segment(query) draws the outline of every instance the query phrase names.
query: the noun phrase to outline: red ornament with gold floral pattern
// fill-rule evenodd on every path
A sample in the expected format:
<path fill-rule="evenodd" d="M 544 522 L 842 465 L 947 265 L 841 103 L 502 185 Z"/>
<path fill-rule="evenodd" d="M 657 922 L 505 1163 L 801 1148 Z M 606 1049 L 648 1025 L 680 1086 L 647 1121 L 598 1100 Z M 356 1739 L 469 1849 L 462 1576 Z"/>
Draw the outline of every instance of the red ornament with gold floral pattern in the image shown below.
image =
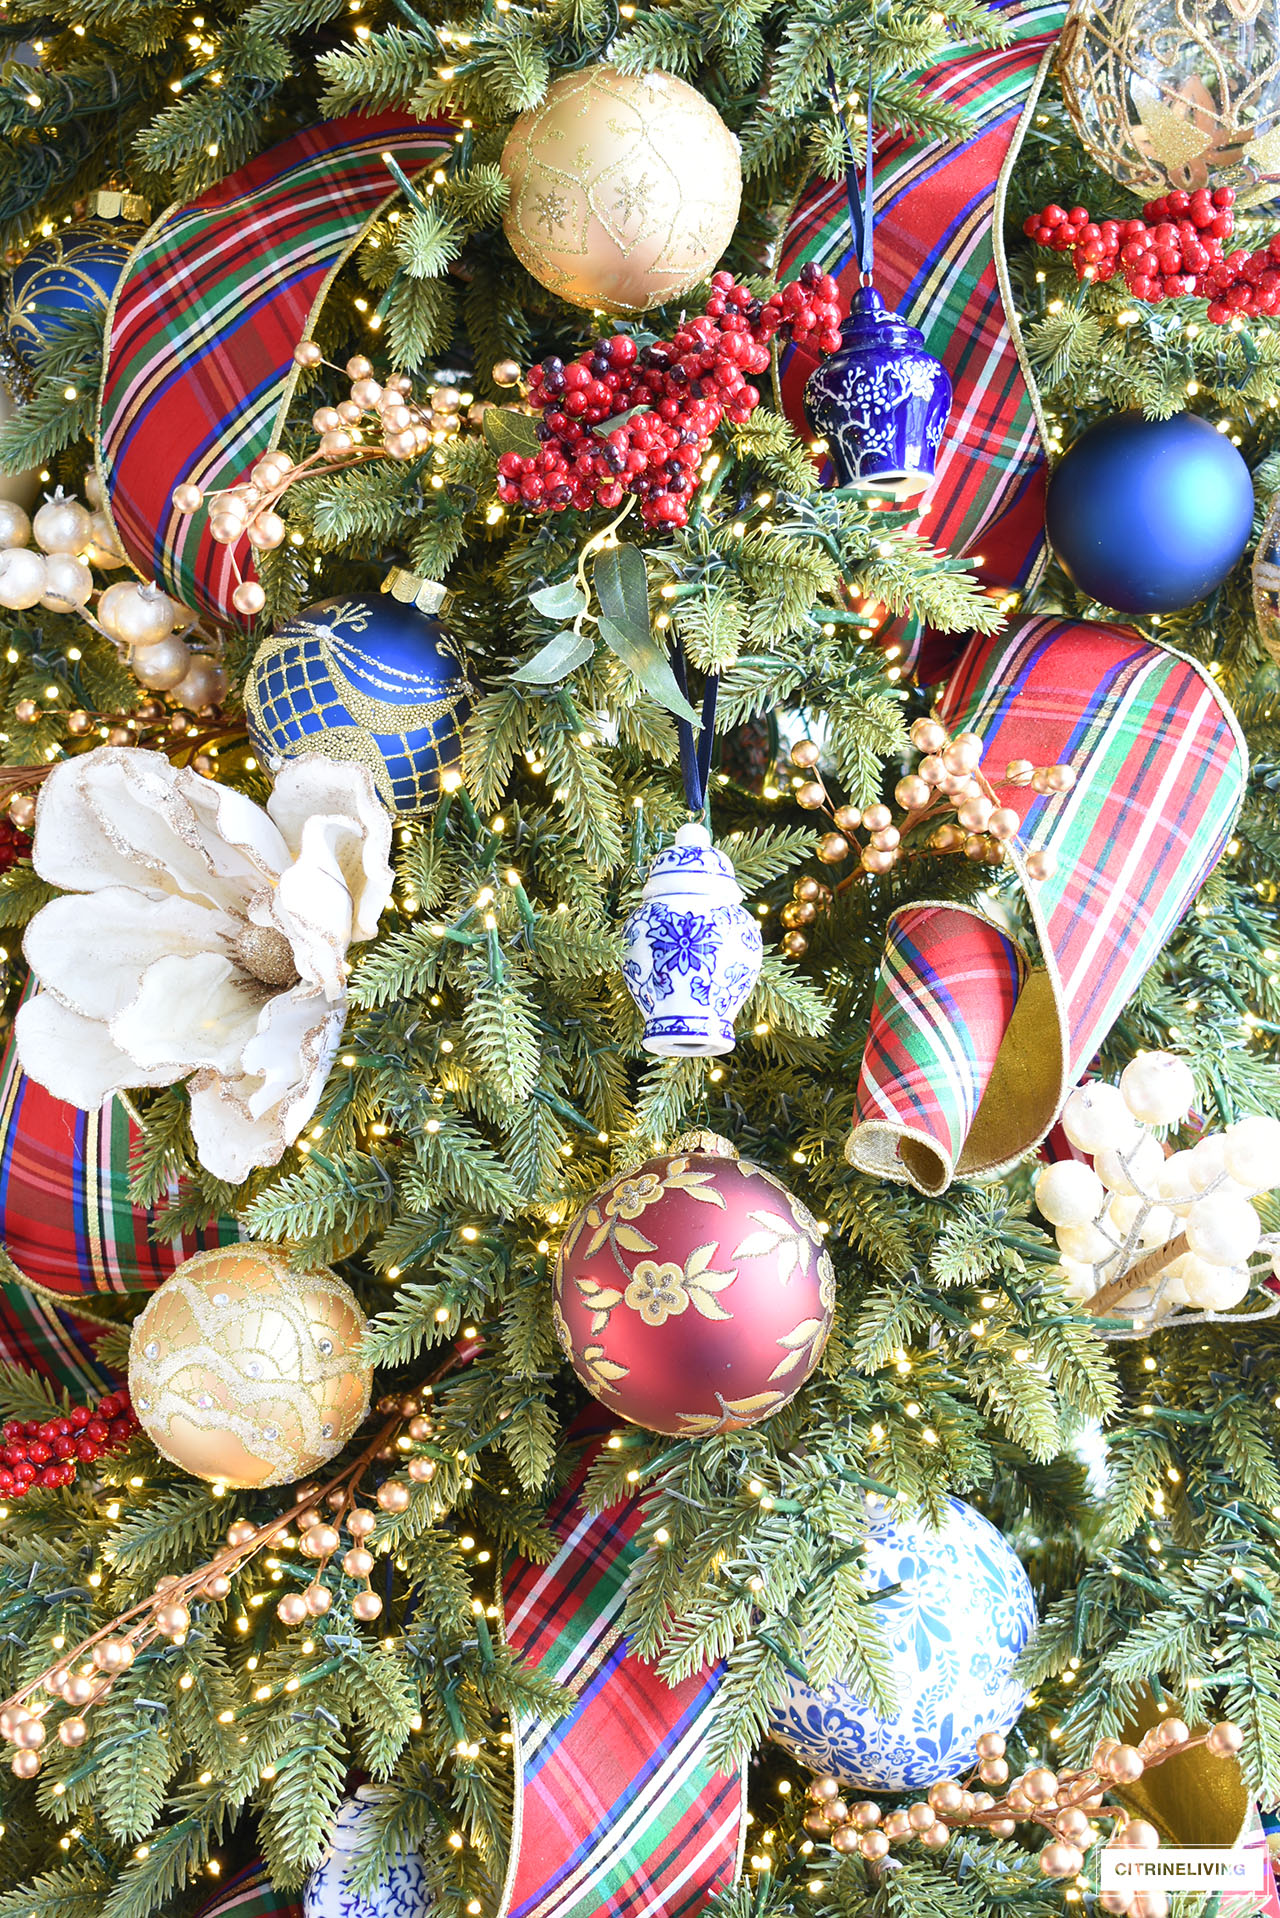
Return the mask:
<path fill-rule="evenodd" d="M 575 1218 L 560 1248 L 555 1274 L 555 1321 L 558 1335 L 581 1380 L 602 1405 L 630 1421 L 670 1435 L 693 1435 L 736 1429 L 763 1421 L 790 1399 L 818 1365 L 831 1326 L 835 1300 L 834 1270 L 815 1219 L 772 1173 L 738 1157 L 726 1142 L 703 1132 L 612 1180 Z"/>

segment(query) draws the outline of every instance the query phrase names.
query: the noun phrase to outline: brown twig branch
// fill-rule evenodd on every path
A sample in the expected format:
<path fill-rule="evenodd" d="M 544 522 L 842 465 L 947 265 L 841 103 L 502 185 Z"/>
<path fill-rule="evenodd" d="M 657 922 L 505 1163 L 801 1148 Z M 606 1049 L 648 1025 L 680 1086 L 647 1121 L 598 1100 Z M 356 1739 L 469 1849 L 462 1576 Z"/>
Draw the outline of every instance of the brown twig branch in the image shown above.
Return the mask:
<path fill-rule="evenodd" d="M 1104 1286 L 1087 1301 L 1088 1311 L 1099 1315 L 1111 1312 L 1131 1294 L 1158 1278 L 1171 1262 L 1190 1250 L 1186 1234 L 1181 1232 L 1173 1239 L 1154 1249 L 1119 1276 Z"/>

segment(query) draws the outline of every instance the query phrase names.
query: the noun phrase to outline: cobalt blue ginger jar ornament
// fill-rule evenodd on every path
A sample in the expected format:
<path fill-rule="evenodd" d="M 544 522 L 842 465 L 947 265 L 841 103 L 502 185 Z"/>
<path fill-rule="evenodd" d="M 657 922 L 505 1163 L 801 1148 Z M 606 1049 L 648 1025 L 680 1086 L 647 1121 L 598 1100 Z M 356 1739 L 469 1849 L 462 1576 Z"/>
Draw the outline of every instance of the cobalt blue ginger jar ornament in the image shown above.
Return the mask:
<path fill-rule="evenodd" d="M 1026 1572 L 1004 1536 L 969 1504 L 948 1497 L 942 1530 L 934 1531 L 925 1520 L 900 1517 L 882 1501 L 868 1499 L 871 1517 L 864 1558 L 867 1591 L 888 1593 L 875 1602 L 897 1698 L 896 1709 L 883 1719 L 842 1679 L 817 1692 L 792 1676 L 786 1696 L 771 1715 L 770 1735 L 817 1774 L 834 1774 L 846 1785 L 879 1792 L 917 1789 L 962 1773 L 974 1763 L 980 1736 L 1008 1732 L 1023 1708 L 1026 1692 L 1013 1676 L 1014 1663 L 1036 1626 L 1034 1599 Z"/>
<path fill-rule="evenodd" d="M 245 697 L 250 733 L 268 769 L 275 772 L 290 758 L 314 752 L 369 767 L 382 800 L 393 813 L 410 816 L 432 808 L 453 765 L 461 758 L 463 729 L 470 711 L 471 690 L 462 665 L 435 616 L 445 594 L 439 586 L 395 569 L 389 576 L 380 598 L 357 596 L 323 601 L 302 610 L 261 645 L 247 679 Z"/>
<path fill-rule="evenodd" d="M 9 273 L 1 301 L 6 344 L 23 362 L 57 342 L 79 316 L 93 312 L 105 314 L 132 250 L 143 233 L 148 210 L 146 201 L 130 194 L 105 190 L 92 196 L 90 217 L 62 227 L 36 241 Z"/>
<path fill-rule="evenodd" d="M 679 829 L 672 846 L 656 856 L 644 886 L 641 906 L 629 917 L 623 931 L 623 978 L 645 1021 L 642 1042 L 647 1052 L 666 1057 L 716 1056 L 734 1049 L 733 1022 L 757 980 L 764 956 L 758 923 L 742 904 L 743 895 L 729 858 L 714 848 L 708 830 L 694 823 Z"/>
<path fill-rule="evenodd" d="M 375 1787 L 362 1786 L 338 1810 L 325 1856 L 311 1874 L 303 1894 L 303 1918 L 429 1918 L 434 1902 L 420 1857 L 415 1853 L 398 1853 L 385 1876 L 369 1890 L 355 1891 L 353 1883 L 362 1851 L 371 1839 L 375 1805 L 380 1795 Z"/>
<path fill-rule="evenodd" d="M 1236 565 L 1251 537 L 1255 502 L 1250 469 L 1236 447 L 1208 421 L 1187 411 L 1157 421 L 1131 410 L 1096 422 L 1075 440 L 1050 477 L 1046 505 L 1046 532 L 1057 559 L 1078 590 L 1106 606 L 1137 615 L 1170 612 L 1195 604 L 1217 588 Z"/>
<path fill-rule="evenodd" d="M 805 408 L 811 426 L 827 443 L 839 485 L 873 484 L 903 499 L 923 490 L 931 479 L 952 403 L 952 384 L 945 368 L 926 348 L 922 332 L 887 309 L 876 289 L 866 284 L 854 292 L 850 313 L 840 328 L 841 346 L 817 366 L 805 386 Z"/>

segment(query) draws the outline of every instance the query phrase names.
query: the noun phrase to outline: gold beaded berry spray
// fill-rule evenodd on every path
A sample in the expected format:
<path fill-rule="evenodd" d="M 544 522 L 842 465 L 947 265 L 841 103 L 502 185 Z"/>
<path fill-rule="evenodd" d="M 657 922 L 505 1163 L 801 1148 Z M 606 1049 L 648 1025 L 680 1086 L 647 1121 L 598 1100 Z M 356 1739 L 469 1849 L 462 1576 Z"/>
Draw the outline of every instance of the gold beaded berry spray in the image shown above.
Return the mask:
<path fill-rule="evenodd" d="M 1155 1825 L 1104 1799 L 1108 1788 L 1134 1785 L 1146 1772 L 1183 1752 L 1201 1748 L 1214 1759 L 1231 1760 L 1241 1749 L 1244 1733 L 1228 1719 L 1194 1734 L 1183 1721 L 1170 1716 L 1146 1733 L 1137 1746 L 1109 1738 L 1098 1742 L 1087 1766 L 1057 1770 L 1041 1766 L 1030 1768 L 1010 1783 L 1005 1738 L 998 1733 L 985 1733 L 978 1741 L 978 1766 L 970 1779 L 937 1781 L 924 1798 L 886 1814 L 872 1800 L 846 1804 L 838 1777 L 827 1775 L 814 1779 L 808 1790 L 814 1805 L 803 1820 L 807 1833 L 828 1840 L 838 1853 L 855 1853 L 874 1866 L 884 1861 L 894 1847 L 911 1841 L 940 1852 L 962 1828 L 983 1829 L 1000 1838 L 1012 1838 L 1019 1824 L 1037 1826 L 1046 1837 L 1038 1855 L 1041 1874 L 1051 1880 L 1073 1879 L 1084 1869 L 1086 1852 L 1110 1823 L 1106 1846 L 1155 1850 L 1161 1841 Z M 1163 1892 L 1103 1892 L 1101 1906 L 1111 1914 L 1141 1913 L 1141 1918 L 1167 1918 L 1168 1901 Z M 999 1797 L 977 1785 L 1003 1787 Z"/>
<path fill-rule="evenodd" d="M 1044 847 L 1018 848 L 1019 816 L 1014 808 L 1001 803 L 998 787 L 1031 788 L 1039 795 L 1069 793 L 1075 782 L 1075 769 L 1065 764 L 1038 767 L 1027 761 L 1010 761 L 1002 779 L 994 779 L 982 770 L 983 740 L 971 731 L 952 736 L 937 718 L 930 717 L 915 720 L 910 737 L 920 756 L 916 769 L 898 780 L 893 797 L 901 812 L 896 820 L 892 808 L 879 802 L 863 809 L 845 804 L 833 807 L 818 768 L 822 749 L 813 739 L 800 739 L 791 749 L 791 761 L 803 774 L 794 787 L 795 802 L 806 810 L 827 812 L 832 828 L 817 841 L 816 855 L 823 864 L 840 865 L 856 856 L 859 870 L 841 882 L 842 886 L 861 876 L 885 876 L 907 857 L 960 854 L 975 863 L 1001 868 L 1016 850 L 1026 878 L 1039 884 L 1053 875 L 1053 855 Z M 791 957 L 801 957 L 809 942 L 804 928 L 814 922 L 819 906 L 830 903 L 830 889 L 809 875 L 796 882 L 792 901 L 783 909 L 784 949 Z"/>
<path fill-rule="evenodd" d="M 341 369 L 326 361 L 317 343 L 303 340 L 294 351 L 295 364 L 306 372 L 325 366 L 344 372 L 349 384 L 347 398 L 318 407 L 310 422 L 318 440 L 314 452 L 297 462 L 281 450 L 270 451 L 257 461 L 246 481 L 207 495 L 193 482 L 180 483 L 172 495 L 175 510 L 188 516 L 208 507 L 210 538 L 229 549 L 238 578 L 231 602 L 245 617 L 255 617 L 266 605 L 266 591 L 256 579 L 243 578 L 235 550 L 243 543 L 251 554 L 280 548 L 288 534 L 277 508 L 288 490 L 302 480 L 383 459 L 405 461 L 416 458 L 462 431 L 462 411 L 472 397 L 442 379 L 433 385 L 425 401 L 413 399 L 410 376 L 394 372 L 381 384 L 375 377 L 371 361 L 357 354 Z"/>
<path fill-rule="evenodd" d="M 281 1556 L 267 1560 L 273 1581 L 283 1573 L 297 1578 L 300 1589 L 284 1593 L 274 1606 L 281 1623 L 291 1629 L 345 1608 L 359 1624 L 372 1624 L 384 1611 L 384 1600 L 371 1586 L 376 1551 L 387 1551 L 388 1541 L 377 1536 L 410 1508 L 414 1486 L 431 1482 L 443 1457 L 428 1410 L 434 1383 L 475 1350 L 462 1343 L 418 1391 L 379 1400 L 381 1419 L 360 1451 L 325 1483 L 311 1481 L 291 1490 L 283 1510 L 260 1524 L 243 1517 L 229 1524 L 223 1545 L 206 1561 L 185 1574 L 160 1576 L 151 1594 L 70 1649 L 61 1651 L 56 1663 L 32 1677 L 0 1706 L 0 1739 L 13 1747 L 11 1769 L 18 1778 L 33 1779 L 42 1768 L 42 1753 L 60 1706 L 55 1735 L 64 1746 L 79 1747 L 89 1735 L 88 1716 L 137 1660 L 169 1645 L 181 1646 L 205 1603 L 221 1604 L 232 1595 L 233 1583 L 265 1550 Z M 363 1502 L 365 1481 L 388 1458 L 403 1464 L 409 1482 L 395 1475 L 381 1477 L 370 1503 Z M 311 1565 L 294 1564 L 293 1552 Z"/>

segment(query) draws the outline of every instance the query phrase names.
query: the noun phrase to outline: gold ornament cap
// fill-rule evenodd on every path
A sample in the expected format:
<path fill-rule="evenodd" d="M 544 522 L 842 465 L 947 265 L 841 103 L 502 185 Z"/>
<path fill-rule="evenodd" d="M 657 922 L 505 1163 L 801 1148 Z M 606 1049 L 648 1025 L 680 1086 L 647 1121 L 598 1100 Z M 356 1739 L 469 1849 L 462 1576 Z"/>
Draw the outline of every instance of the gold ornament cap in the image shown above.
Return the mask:
<path fill-rule="evenodd" d="M 146 223 L 150 218 L 150 203 L 145 197 L 126 189 L 105 188 L 96 190 L 89 196 L 88 211 L 94 217 L 109 221 L 119 220 L 131 223 Z"/>
<path fill-rule="evenodd" d="M 448 589 L 442 584 L 401 568 L 392 568 L 382 582 L 381 590 L 400 603 L 412 605 L 428 616 L 438 614 L 448 596 Z"/>
<path fill-rule="evenodd" d="M 737 1147 L 728 1139 L 707 1128 L 692 1128 L 678 1135 L 671 1149 L 673 1154 L 695 1153 L 737 1161 L 741 1158 Z"/>

